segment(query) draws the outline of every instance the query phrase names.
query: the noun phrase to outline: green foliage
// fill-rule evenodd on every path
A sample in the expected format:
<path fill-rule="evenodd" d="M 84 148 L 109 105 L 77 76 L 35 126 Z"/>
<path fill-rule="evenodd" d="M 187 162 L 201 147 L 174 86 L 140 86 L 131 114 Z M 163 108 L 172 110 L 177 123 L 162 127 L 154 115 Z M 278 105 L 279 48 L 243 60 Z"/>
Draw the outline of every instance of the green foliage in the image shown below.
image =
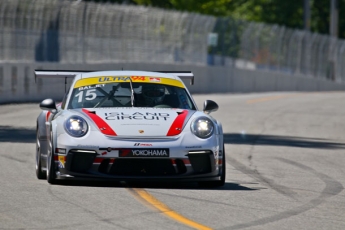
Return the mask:
<path fill-rule="evenodd" d="M 98 2 L 111 2 L 125 4 L 132 4 L 150 6 L 191 12 L 216 16 L 217 17 L 230 17 L 234 19 L 239 19 L 280 25 L 296 29 L 303 29 L 303 0 L 92 0 Z M 309 0 L 311 9 L 311 31 L 325 34 L 329 34 L 330 0 Z M 343 38 L 345 37 L 345 17 L 340 16 L 345 14 L 345 0 L 338 0 L 339 10 L 339 36 Z"/>

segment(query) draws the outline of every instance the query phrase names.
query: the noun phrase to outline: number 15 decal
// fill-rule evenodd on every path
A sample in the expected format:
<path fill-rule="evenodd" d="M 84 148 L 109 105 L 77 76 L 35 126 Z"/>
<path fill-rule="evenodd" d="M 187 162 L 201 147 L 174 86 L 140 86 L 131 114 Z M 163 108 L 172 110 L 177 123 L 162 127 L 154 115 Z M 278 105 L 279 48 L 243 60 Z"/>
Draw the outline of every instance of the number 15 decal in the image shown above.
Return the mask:
<path fill-rule="evenodd" d="M 85 99 L 88 100 L 94 100 L 96 97 L 97 96 L 95 91 L 97 90 L 95 89 L 91 89 L 86 91 Z M 85 91 L 80 91 L 79 93 L 74 96 L 77 97 L 78 97 L 78 103 L 81 103 L 83 98 L 83 95 Z"/>

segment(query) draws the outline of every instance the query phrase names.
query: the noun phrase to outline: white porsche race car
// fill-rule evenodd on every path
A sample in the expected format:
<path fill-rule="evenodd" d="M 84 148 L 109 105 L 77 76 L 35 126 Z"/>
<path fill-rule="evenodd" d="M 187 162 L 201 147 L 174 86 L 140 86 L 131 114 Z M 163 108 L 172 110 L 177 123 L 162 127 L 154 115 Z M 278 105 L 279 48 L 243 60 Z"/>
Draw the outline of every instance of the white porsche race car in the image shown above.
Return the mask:
<path fill-rule="evenodd" d="M 219 105 L 210 100 L 205 100 L 203 111 L 198 111 L 195 103 L 182 80 L 195 81 L 192 72 L 168 72 L 120 71 L 78 72 L 68 71 L 35 71 L 35 77 L 42 78 L 74 78 L 70 88 L 60 104 L 56 104 L 53 99 L 45 99 L 39 104 L 42 111 L 38 117 L 37 122 L 36 174 L 38 179 L 46 179 L 50 183 L 55 183 L 59 180 L 66 179 L 89 180 L 140 181 L 181 181 L 198 182 L 200 186 L 224 186 L 226 170 L 222 125 L 208 114 L 217 110 Z"/>

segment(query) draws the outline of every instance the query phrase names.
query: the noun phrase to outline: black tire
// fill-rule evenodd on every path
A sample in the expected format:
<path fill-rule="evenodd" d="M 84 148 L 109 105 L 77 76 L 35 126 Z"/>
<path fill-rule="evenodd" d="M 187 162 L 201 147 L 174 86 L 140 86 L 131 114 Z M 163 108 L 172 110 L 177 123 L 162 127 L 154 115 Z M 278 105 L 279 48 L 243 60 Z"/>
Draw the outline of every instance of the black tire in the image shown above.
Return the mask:
<path fill-rule="evenodd" d="M 55 165 L 54 152 L 53 143 L 52 139 L 53 139 L 52 133 L 51 132 L 49 146 L 49 150 L 47 156 L 47 169 L 46 176 L 48 183 L 52 184 L 56 184 L 56 176 Z"/>
<path fill-rule="evenodd" d="M 226 167 L 225 152 L 225 148 L 223 145 L 223 151 L 222 166 L 221 179 L 218 181 L 206 181 L 200 182 L 198 183 L 200 187 L 212 188 L 213 187 L 219 187 L 224 186 L 226 177 Z"/>
<path fill-rule="evenodd" d="M 41 162 L 41 147 L 39 139 L 40 136 L 39 131 L 37 128 L 36 135 L 36 175 L 38 179 L 43 180 L 41 179 L 46 179 L 46 173 L 42 171 Z"/>

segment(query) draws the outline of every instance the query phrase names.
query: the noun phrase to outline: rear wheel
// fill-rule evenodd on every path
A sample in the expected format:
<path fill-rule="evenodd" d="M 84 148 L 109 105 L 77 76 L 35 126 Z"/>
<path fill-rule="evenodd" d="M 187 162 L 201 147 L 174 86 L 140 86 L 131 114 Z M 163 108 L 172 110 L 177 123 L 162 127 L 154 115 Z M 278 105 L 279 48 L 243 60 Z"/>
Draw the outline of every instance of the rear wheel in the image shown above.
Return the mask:
<path fill-rule="evenodd" d="M 221 177 L 219 181 L 206 181 L 200 182 L 198 183 L 200 187 L 219 187 L 224 185 L 225 184 L 226 174 L 226 167 L 225 152 L 225 148 L 223 145 L 223 153 L 222 164 L 222 168 Z"/>
<path fill-rule="evenodd" d="M 37 128 L 36 135 L 36 175 L 38 179 L 46 179 L 46 174 L 42 171 L 41 160 L 41 144 L 39 138 L 40 136 L 39 131 Z"/>
<path fill-rule="evenodd" d="M 47 156 L 47 170 L 46 175 L 48 183 L 53 184 L 57 183 L 56 182 L 56 174 L 55 165 L 54 152 L 53 137 L 51 132 L 49 144 L 49 148 Z"/>

